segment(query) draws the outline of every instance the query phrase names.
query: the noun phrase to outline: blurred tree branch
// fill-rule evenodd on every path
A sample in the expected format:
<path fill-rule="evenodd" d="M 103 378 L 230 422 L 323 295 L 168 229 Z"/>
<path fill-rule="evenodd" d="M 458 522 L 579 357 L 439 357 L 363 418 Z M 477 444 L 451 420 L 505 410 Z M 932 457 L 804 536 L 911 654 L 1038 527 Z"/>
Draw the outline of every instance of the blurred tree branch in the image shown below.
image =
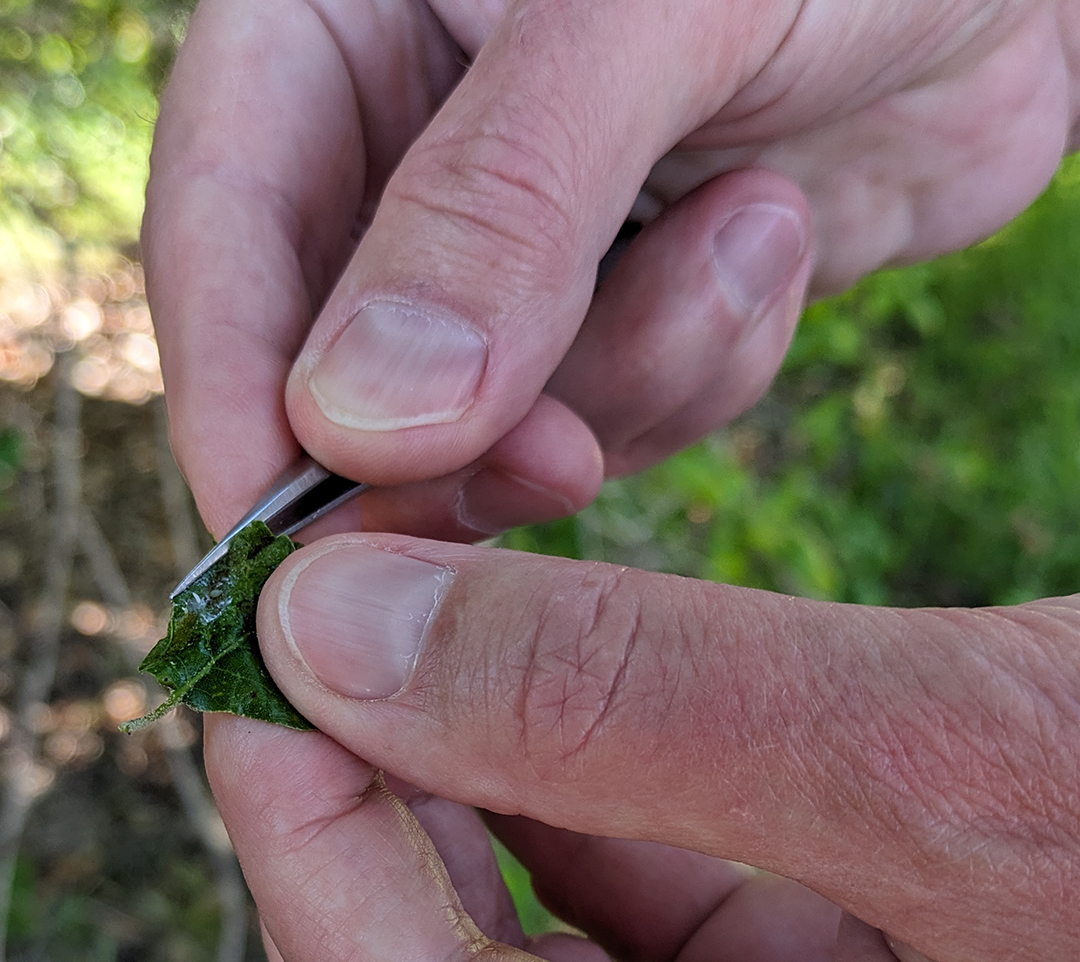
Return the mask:
<path fill-rule="evenodd" d="M 221 915 L 217 962 L 242 962 L 246 948 L 248 901 L 247 890 L 225 829 L 214 805 L 202 774 L 192 757 L 189 741 L 182 730 L 175 712 L 158 721 L 155 731 L 164 750 L 167 763 L 185 814 L 210 857 L 213 866 Z M 187 562 L 184 553 L 196 544 L 188 494 L 169 453 L 165 418 L 158 416 L 156 420 L 159 481 L 171 533 L 180 540 L 176 549 L 178 580 L 198 559 Z M 81 551 L 89 564 L 103 601 L 116 611 L 127 609 L 132 601 L 131 592 L 106 536 L 89 510 L 82 506 L 79 540 Z M 126 648 L 132 673 L 137 672 L 139 660 Z"/>
<path fill-rule="evenodd" d="M 81 506 L 80 431 L 81 398 L 69 381 L 70 356 L 61 358 L 55 373 L 55 417 L 52 435 L 52 466 L 55 504 L 45 567 L 45 581 L 33 626 L 26 639 L 25 662 L 20 676 L 11 731 L 3 765 L 3 793 L 0 799 L 0 962 L 6 958 L 6 933 L 17 852 L 33 801 L 42 790 L 39 741 L 34 729 L 35 716 L 48 700 L 55 677 L 67 597 L 76 548 Z"/>

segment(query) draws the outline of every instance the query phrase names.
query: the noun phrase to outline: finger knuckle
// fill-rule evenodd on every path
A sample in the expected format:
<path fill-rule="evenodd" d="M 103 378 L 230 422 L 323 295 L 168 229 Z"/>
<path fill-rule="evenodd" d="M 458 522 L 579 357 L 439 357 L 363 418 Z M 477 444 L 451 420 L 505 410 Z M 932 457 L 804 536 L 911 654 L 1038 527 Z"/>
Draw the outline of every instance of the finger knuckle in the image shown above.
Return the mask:
<path fill-rule="evenodd" d="M 640 598 L 625 569 L 591 568 L 572 589 L 545 597 L 522 666 L 520 699 L 516 711 L 521 746 L 530 763 L 547 777 L 571 776 L 592 744 L 613 724 L 624 710 L 641 634 Z"/>
<path fill-rule="evenodd" d="M 571 266 L 569 259 L 577 238 L 578 220 L 572 211 L 572 187 L 563 173 L 564 164 L 518 119 L 490 122 L 482 131 L 442 138 L 432 143 L 414 148 L 406 175 L 394 180 L 388 188 L 388 196 L 397 203 L 420 208 L 426 215 L 436 215 L 425 236 L 443 252 L 459 250 L 492 271 L 492 277 L 512 278 L 514 284 L 564 276 Z"/>

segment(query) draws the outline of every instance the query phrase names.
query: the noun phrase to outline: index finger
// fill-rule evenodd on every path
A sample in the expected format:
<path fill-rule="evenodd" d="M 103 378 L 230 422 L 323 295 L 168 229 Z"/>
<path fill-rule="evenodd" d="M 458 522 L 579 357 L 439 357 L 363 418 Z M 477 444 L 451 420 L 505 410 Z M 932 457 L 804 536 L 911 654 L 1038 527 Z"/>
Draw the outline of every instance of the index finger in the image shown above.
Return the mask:
<path fill-rule="evenodd" d="M 381 773 L 321 733 L 303 733 L 222 715 L 208 715 L 207 720 L 207 769 L 214 791 L 265 926 L 282 957 L 297 962 L 344 962 L 355 959 L 484 960 L 491 962 L 537 962 L 536 957 L 504 943 L 497 943 L 481 930 L 461 902 L 446 864 L 411 811 L 386 789 Z M 469 843 L 487 844 L 478 822 L 466 827 Z M 458 880 L 468 884 L 475 865 L 464 864 Z M 487 921 L 497 927 L 516 929 L 494 916 Z M 489 851 L 491 882 L 497 882 L 496 867 Z"/>
<path fill-rule="evenodd" d="M 288 371 L 317 310 L 355 244 L 351 237 L 367 190 L 376 189 L 397 146 L 421 121 L 428 98 L 402 97 L 415 106 L 391 123 L 380 123 L 375 155 L 361 132 L 368 99 L 384 94 L 377 81 L 360 85 L 349 66 L 357 61 L 384 69 L 388 58 L 405 56 L 392 35 L 406 36 L 419 25 L 365 18 L 352 8 L 348 22 L 297 0 L 206 0 L 195 13 L 164 99 L 151 162 L 143 240 L 148 290 L 162 357 L 174 449 L 210 530 L 220 535 L 299 450 L 285 415 L 282 395 Z M 381 46 L 380 56 L 363 60 L 364 47 Z M 398 105 L 382 97 L 384 112 Z"/>

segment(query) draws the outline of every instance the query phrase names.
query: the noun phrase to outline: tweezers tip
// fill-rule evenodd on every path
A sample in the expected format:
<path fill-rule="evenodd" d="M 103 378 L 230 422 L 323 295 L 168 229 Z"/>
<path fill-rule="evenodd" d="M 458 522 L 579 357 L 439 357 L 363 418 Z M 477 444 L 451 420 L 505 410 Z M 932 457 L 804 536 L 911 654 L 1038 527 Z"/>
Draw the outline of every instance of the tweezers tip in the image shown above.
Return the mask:
<path fill-rule="evenodd" d="M 217 543 L 179 583 L 169 595 L 169 601 L 174 602 L 178 596 L 210 569 L 215 562 L 225 555 L 229 544 L 235 532 L 231 533 Z"/>

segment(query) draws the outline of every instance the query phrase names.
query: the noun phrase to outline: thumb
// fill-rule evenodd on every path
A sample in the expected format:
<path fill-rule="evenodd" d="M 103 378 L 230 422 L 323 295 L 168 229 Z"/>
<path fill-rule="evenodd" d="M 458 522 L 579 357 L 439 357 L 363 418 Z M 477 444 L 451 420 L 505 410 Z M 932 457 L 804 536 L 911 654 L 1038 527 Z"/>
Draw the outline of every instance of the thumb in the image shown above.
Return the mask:
<path fill-rule="evenodd" d="M 285 694 L 313 723 L 361 757 L 442 797 L 590 834 L 654 840 L 754 864 L 803 882 L 871 924 L 935 956 L 953 939 L 1002 939 L 990 929 L 1015 909 L 1015 879 L 1035 875 L 1046 858 L 1041 839 L 1054 781 L 1034 761 L 1062 755 L 1032 704 L 1030 691 L 1059 685 L 1060 666 L 1032 639 L 1067 617 L 1061 611 L 907 611 L 817 602 L 606 565 L 380 535 L 344 535 L 293 554 L 269 582 L 260 605 L 260 637 L 268 667 Z M 968 921 L 934 928 L 946 942 L 928 946 L 919 922 L 933 903 L 937 918 Z M 1022 665 L 1030 677 L 1014 678 L 1008 665 Z"/>
<path fill-rule="evenodd" d="M 780 40 L 783 23 L 766 30 L 751 16 L 739 31 L 720 21 L 735 15 L 712 13 L 714 35 L 706 39 L 695 18 L 646 2 L 569 4 L 531 0 L 510 6 L 461 83 L 406 155 L 383 193 L 375 218 L 311 333 L 289 381 L 287 400 L 291 425 L 304 448 L 337 472 L 386 486 L 444 475 L 473 461 L 527 414 L 577 334 L 592 299 L 597 263 L 624 221 L 653 163 L 716 108 L 761 61 L 751 53 Z M 581 450 L 590 471 L 596 452 Z"/>

